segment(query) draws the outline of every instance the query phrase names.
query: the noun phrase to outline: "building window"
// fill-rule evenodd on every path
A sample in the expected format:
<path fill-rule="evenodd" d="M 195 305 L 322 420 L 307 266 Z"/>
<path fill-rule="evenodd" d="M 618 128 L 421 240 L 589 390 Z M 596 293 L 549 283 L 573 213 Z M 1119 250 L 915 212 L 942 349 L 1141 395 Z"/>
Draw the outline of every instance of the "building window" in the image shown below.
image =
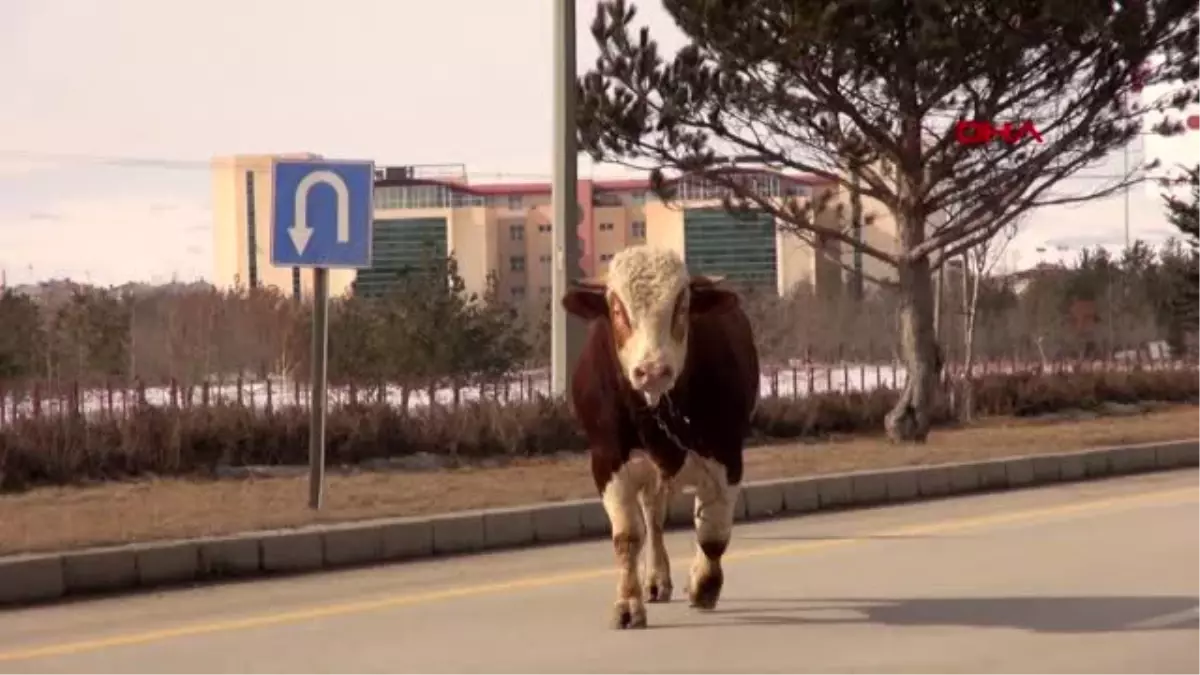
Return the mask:
<path fill-rule="evenodd" d="M 540 262 L 544 264 L 549 264 L 551 261 L 551 255 L 547 254 L 544 254 L 539 257 Z"/>
<path fill-rule="evenodd" d="M 632 221 L 630 228 L 630 237 L 636 239 L 644 239 L 646 236 L 646 226 L 644 221 Z"/>
<path fill-rule="evenodd" d="M 613 254 L 609 253 L 611 254 L 601 254 L 600 257 L 600 261 L 603 262 L 608 262 L 613 258 Z"/>
<path fill-rule="evenodd" d="M 613 223 L 609 222 L 603 222 L 599 224 L 599 231 L 610 231 L 614 229 Z"/>
<path fill-rule="evenodd" d="M 623 205 L 620 193 L 604 192 L 597 192 L 593 194 L 592 206 L 609 207 L 618 207 Z"/>
<path fill-rule="evenodd" d="M 550 233 L 552 230 L 552 226 L 549 224 L 540 224 L 538 227 L 538 231 L 542 233 Z"/>
<path fill-rule="evenodd" d="M 636 191 L 631 194 L 631 203 L 635 205 L 641 205 L 645 203 L 647 199 L 646 196 L 646 192 L 642 191 Z"/>
<path fill-rule="evenodd" d="M 517 210 L 521 209 L 523 204 L 523 200 L 521 195 L 508 195 L 508 205 L 509 209 Z"/>
<path fill-rule="evenodd" d="M 524 286 L 513 286 L 510 291 L 513 299 L 523 299 L 525 296 L 525 290 L 526 290 Z"/>
<path fill-rule="evenodd" d="M 524 241 L 525 226 L 522 222 L 517 224 L 512 224 L 509 226 L 510 232 L 510 239 L 513 241 Z"/>
<path fill-rule="evenodd" d="M 485 197 L 456 189 L 445 185 L 386 185 L 374 187 L 374 206 L 378 209 L 412 209 L 484 206 L 487 202 Z"/>
<path fill-rule="evenodd" d="M 517 272 L 525 271 L 525 256 L 520 255 L 510 257 L 510 271 Z"/>

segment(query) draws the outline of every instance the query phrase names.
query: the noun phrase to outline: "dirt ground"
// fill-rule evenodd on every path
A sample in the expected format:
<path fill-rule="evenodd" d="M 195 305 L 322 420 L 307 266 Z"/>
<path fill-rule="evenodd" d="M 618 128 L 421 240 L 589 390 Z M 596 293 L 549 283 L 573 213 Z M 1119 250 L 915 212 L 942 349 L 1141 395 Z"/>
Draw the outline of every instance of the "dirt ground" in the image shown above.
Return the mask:
<path fill-rule="evenodd" d="M 307 477 L 236 479 L 209 481 L 165 479 L 72 488 L 48 488 L 0 497 L 0 554 L 77 548 L 87 546 L 231 533 L 294 526 L 316 522 L 345 521 L 387 516 L 406 516 L 595 496 L 585 457 L 570 459 L 519 460 L 501 468 L 470 468 L 425 472 L 383 472 L 328 476 L 325 508 L 317 515 L 307 510 Z M 877 436 L 753 448 L 747 451 L 747 480 L 753 480 L 1066 451 L 1101 446 L 1196 437 L 1198 433 L 1198 409 L 1194 405 L 1169 406 L 1144 414 L 1065 421 L 994 418 L 965 429 L 935 430 L 926 446 L 894 446 Z"/>

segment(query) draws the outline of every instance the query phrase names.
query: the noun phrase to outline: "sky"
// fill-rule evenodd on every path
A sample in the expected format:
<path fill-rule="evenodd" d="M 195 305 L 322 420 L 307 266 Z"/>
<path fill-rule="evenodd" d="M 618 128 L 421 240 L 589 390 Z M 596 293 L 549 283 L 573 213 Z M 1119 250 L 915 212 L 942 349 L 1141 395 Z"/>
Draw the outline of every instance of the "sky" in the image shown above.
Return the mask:
<path fill-rule="evenodd" d="M 548 180 L 551 169 L 552 6 L 548 0 L 351 0 L 340 5 L 312 0 L 0 0 L 0 191 L 0 264 L 10 284 L 65 277 L 105 284 L 209 278 L 212 271 L 209 159 L 214 155 L 308 151 L 335 157 L 374 159 L 377 164 L 463 163 L 474 180 Z M 1003 265 L 1016 269 L 1075 255 L 1080 246 L 1123 244 L 1125 204 L 1119 197 L 1075 207 L 1049 208 L 1032 214 L 1009 249 Z M 1156 189 L 1141 186 L 1130 192 L 1132 237 L 1158 241 L 1170 234 Z M 657 0 L 642 0 L 639 15 L 668 53 L 683 42 Z M 1197 160 L 1196 140 L 1148 139 L 1144 153 L 1172 163 Z M 577 1 L 580 72 L 593 62 L 597 51 L 588 31 L 595 3 Z M 1118 156 L 1063 189 L 1083 189 L 1120 170 L 1122 157 Z M 581 162 L 581 175 L 612 175 L 617 169 Z M 147 158 L 148 163 L 114 162 L 111 158 Z"/>

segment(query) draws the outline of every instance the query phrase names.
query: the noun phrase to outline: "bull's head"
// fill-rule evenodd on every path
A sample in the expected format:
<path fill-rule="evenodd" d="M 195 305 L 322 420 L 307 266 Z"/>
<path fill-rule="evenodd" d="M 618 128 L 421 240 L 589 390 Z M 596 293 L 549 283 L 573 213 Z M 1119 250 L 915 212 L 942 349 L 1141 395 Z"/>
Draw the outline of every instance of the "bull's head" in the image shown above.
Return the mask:
<path fill-rule="evenodd" d="M 612 258 L 606 280 L 585 280 L 567 292 L 562 301 L 565 310 L 587 320 L 606 318 L 610 321 L 618 359 L 624 376 L 635 391 L 639 392 L 652 407 L 673 387 L 685 364 L 691 316 L 722 311 L 737 306 L 737 295 L 716 285 L 721 279 L 701 276 L 690 276 L 681 257 L 672 250 L 641 245 L 623 249 Z"/>

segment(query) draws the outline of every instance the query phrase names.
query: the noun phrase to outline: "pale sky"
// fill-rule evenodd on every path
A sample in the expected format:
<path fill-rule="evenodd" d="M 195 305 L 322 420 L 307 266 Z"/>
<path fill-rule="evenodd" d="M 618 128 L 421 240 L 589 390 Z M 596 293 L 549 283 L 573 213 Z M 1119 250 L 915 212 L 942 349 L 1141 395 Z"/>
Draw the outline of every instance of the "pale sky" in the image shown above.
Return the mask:
<path fill-rule="evenodd" d="M 374 159 L 378 164 L 464 163 L 474 180 L 546 180 L 551 171 L 551 5 L 549 0 L 348 0 L 340 4 L 305 0 L 0 0 L 0 264 L 11 284 L 65 276 L 97 283 L 207 279 L 212 267 L 209 157 L 220 154 L 310 151 L 334 157 Z M 1049 209 L 1034 214 L 1014 245 L 1008 263 L 1023 267 L 1064 255 L 1054 247 L 1123 243 L 1124 208 L 1120 197 L 1080 207 Z M 1157 240 L 1169 233 L 1155 189 L 1136 189 L 1130 197 L 1132 235 Z M 669 50 L 682 42 L 657 0 L 642 0 L 640 17 Z M 1147 145 L 1147 151 L 1173 162 L 1197 161 L 1196 134 Z M 595 3 L 578 0 L 580 72 L 594 61 L 595 48 L 588 30 Z M 107 157 L 167 160 L 146 166 L 105 162 Z M 581 175 L 613 174 L 615 169 L 581 163 Z M 1120 169 L 1120 156 L 1098 172 L 1114 173 Z M 1063 189 L 1082 188 L 1090 179 L 1081 179 Z"/>

